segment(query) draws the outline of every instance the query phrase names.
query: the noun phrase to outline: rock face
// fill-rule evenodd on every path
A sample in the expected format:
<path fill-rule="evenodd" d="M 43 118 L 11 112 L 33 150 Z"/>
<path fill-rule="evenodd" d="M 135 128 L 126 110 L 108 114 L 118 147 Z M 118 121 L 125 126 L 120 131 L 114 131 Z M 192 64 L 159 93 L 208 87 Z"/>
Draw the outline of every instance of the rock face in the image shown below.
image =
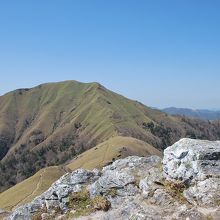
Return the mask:
<path fill-rule="evenodd" d="M 187 189 L 183 190 L 183 195 L 187 200 L 190 204 L 208 207 L 215 207 L 220 205 L 220 141 L 211 142 L 211 141 L 198 140 L 188 139 L 184 138 L 179 141 L 170 147 L 167 148 L 164 152 L 163 166 L 165 177 L 171 181 L 182 181 L 187 185 Z"/>
<path fill-rule="evenodd" d="M 196 220 L 219 219 L 220 209 L 220 187 L 219 150 L 220 142 L 211 142 L 187 139 L 183 139 L 165 150 L 163 162 L 158 156 L 153 156 L 145 158 L 141 157 L 133 156 L 118 160 L 110 165 L 105 167 L 100 171 L 96 170 L 90 171 L 79 169 L 71 173 L 66 174 L 57 181 L 45 192 L 30 203 L 15 209 L 8 219 L 12 220 L 25 219 L 32 219 L 38 215 L 38 219 L 56 219 L 101 220 L 134 220 L 171 220 L 169 219 Z"/>
<path fill-rule="evenodd" d="M 203 180 L 207 178 L 214 177 L 220 177 L 220 141 L 210 142 L 212 141 L 196 140 L 184 138 L 177 142 L 172 146 L 165 149 L 163 162 L 164 168 L 164 172 L 167 178 L 174 181 L 183 181 L 187 183 L 194 182 L 198 180 Z"/>
<path fill-rule="evenodd" d="M 195 185 L 190 187 L 184 191 L 184 195 L 187 200 L 191 203 L 195 205 L 206 206 L 212 206 L 214 207 L 220 205 L 220 178 L 210 178 L 202 181 L 198 181 Z"/>
<path fill-rule="evenodd" d="M 8 219 L 20 219 L 28 220 L 31 219 L 32 214 L 38 211 L 39 210 L 46 208 L 47 212 L 51 212 L 56 208 L 58 208 L 65 212 L 68 210 L 68 202 L 70 193 L 77 192 L 79 192 L 85 184 L 89 184 L 91 180 L 92 181 L 96 180 L 98 178 L 99 172 L 100 171 L 95 170 L 91 172 L 92 171 L 82 170 L 84 169 L 79 169 L 71 173 L 66 174 L 54 183 L 48 190 L 38 197 L 37 197 L 30 203 L 20 207 L 18 207 Z"/>

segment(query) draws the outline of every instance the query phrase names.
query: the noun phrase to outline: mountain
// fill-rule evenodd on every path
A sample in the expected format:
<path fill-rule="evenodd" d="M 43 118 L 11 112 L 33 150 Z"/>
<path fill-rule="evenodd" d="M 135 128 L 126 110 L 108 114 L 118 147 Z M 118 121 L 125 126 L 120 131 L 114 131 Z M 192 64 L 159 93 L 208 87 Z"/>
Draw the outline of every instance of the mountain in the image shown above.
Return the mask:
<path fill-rule="evenodd" d="M 186 137 L 215 140 L 220 138 L 220 122 L 216 121 L 212 122 L 178 116 L 170 116 L 158 110 L 152 109 L 138 102 L 126 98 L 109 90 L 97 83 L 82 83 L 74 81 L 66 81 L 64 82 L 44 84 L 30 89 L 19 89 L 8 93 L 0 97 L 0 171 L 1 175 L 0 184 L 0 190 L 2 191 L 10 187 L 32 175 L 42 168 L 66 163 L 78 155 L 112 137 L 119 136 L 123 136 L 132 137 L 141 140 L 158 149 L 164 149 L 182 137 Z"/>
<path fill-rule="evenodd" d="M 8 220 L 37 220 L 42 219 L 91 220 L 126 220 L 130 219 L 141 220 L 147 219 L 156 220 L 169 220 L 173 219 L 184 220 L 219 220 L 220 204 L 220 140 L 215 142 L 185 138 L 164 150 L 164 155 L 163 159 L 155 155 L 146 157 L 132 156 L 117 160 L 100 170 L 86 170 L 81 168 L 65 174 L 51 185 L 47 190 L 29 202 L 23 205 L 19 205 L 10 212 L 2 211 L 2 217 L 7 217 Z"/>
<path fill-rule="evenodd" d="M 92 148 L 77 156 L 65 166 L 56 166 L 44 168 L 39 171 L 34 175 L 19 183 L 7 190 L 0 194 L 0 208 L 6 211 L 10 211 L 16 206 L 22 205 L 32 201 L 33 199 L 41 194 L 49 188 L 51 184 L 61 177 L 64 173 L 73 171 L 79 168 L 82 168 L 91 170 L 95 168 L 99 168 L 100 169 L 106 165 L 111 163 L 120 158 L 124 158 L 131 155 L 144 156 L 156 155 L 162 157 L 162 153 L 150 145 L 142 141 L 129 137 L 121 137 L 117 136 L 119 137 L 114 137 Z"/>
<path fill-rule="evenodd" d="M 172 107 L 168 108 L 162 109 L 162 111 L 168 114 L 173 115 L 178 115 L 190 117 L 195 118 L 207 120 L 215 120 L 220 119 L 220 111 L 213 111 L 209 110 L 195 109 L 197 110 L 185 108 L 179 108 Z"/>

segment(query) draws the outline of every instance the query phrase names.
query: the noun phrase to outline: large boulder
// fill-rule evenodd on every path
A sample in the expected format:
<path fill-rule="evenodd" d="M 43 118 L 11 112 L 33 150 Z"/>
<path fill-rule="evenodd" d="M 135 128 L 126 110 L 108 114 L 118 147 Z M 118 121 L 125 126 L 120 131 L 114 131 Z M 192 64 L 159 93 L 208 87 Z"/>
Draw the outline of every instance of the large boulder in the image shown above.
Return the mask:
<path fill-rule="evenodd" d="M 195 182 L 199 180 L 204 180 L 211 177 L 216 178 L 220 178 L 220 141 L 213 141 L 197 140 L 185 138 L 177 142 L 171 146 L 164 150 L 163 167 L 164 173 L 166 178 L 172 181 L 182 181 L 188 184 Z"/>
<path fill-rule="evenodd" d="M 125 172 L 121 172 L 109 170 L 107 171 L 106 171 L 104 175 L 101 177 L 94 183 L 89 187 L 90 189 L 90 195 L 93 197 L 100 195 L 107 192 L 112 189 L 120 189 L 131 183 L 133 183 L 135 180 L 133 176 L 128 174 Z"/>
<path fill-rule="evenodd" d="M 173 182 L 180 182 L 184 183 L 186 187 L 183 191 L 183 195 L 188 202 L 196 206 L 205 207 L 218 207 L 220 204 L 220 141 L 211 141 L 197 140 L 184 138 L 179 141 L 165 150 L 164 153 L 163 165 L 164 175 L 167 180 Z"/>

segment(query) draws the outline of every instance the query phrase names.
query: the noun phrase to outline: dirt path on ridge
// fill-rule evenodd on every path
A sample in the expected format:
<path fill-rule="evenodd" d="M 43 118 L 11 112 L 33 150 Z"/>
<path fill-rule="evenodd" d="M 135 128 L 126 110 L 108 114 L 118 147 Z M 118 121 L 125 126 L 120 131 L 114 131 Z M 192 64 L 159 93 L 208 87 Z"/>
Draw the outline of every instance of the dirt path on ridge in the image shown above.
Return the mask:
<path fill-rule="evenodd" d="M 26 200 L 30 197 L 34 195 L 39 189 L 41 185 L 42 181 L 43 177 L 42 179 L 44 172 L 45 174 L 46 170 L 45 168 L 42 173 L 41 172 L 40 177 L 35 189 L 28 195 L 24 197 L 24 198 L 19 201 L 11 208 L 12 210 L 21 203 Z"/>

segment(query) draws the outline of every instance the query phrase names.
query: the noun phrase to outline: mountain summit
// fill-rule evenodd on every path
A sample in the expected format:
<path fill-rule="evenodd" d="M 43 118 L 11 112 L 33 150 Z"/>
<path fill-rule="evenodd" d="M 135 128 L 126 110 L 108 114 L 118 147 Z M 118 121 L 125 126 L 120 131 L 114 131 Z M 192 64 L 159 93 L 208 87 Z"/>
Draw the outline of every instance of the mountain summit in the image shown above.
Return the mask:
<path fill-rule="evenodd" d="M 182 137 L 187 137 L 214 140 L 220 138 L 220 122 L 208 122 L 175 116 L 168 116 L 160 111 L 152 109 L 138 102 L 128 99 L 109 90 L 97 83 L 82 83 L 74 81 L 66 81 L 64 82 L 43 84 L 30 89 L 19 89 L 8 93 L 0 97 L 0 170 L 1 176 L 0 185 L 0 189 L 3 190 L 32 175 L 41 168 L 49 166 L 62 164 L 88 149 L 115 136 L 124 136 L 133 137 L 144 141 L 158 149 L 163 149 L 177 141 Z"/>

